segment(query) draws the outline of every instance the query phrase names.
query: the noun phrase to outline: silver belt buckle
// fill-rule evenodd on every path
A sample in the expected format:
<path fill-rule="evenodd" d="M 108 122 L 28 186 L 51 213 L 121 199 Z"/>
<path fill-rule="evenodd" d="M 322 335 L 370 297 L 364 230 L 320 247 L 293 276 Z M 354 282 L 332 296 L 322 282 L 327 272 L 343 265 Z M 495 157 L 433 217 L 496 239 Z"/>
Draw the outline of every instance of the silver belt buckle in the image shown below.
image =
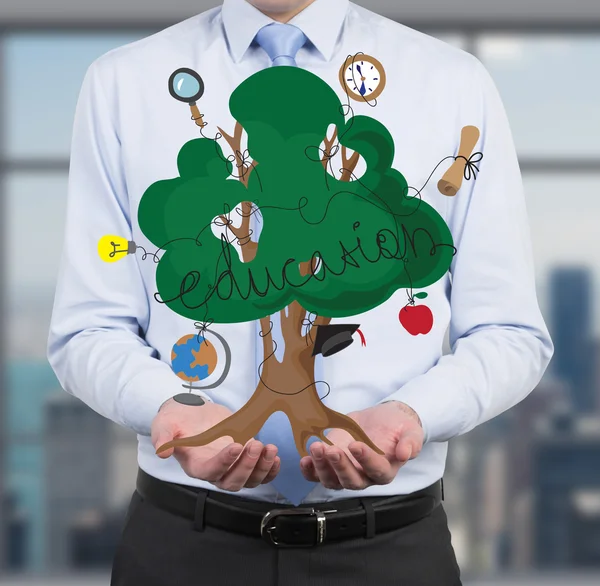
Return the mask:
<path fill-rule="evenodd" d="M 314 543 L 306 544 L 287 544 L 277 540 L 273 533 L 276 528 L 272 523 L 277 517 L 295 515 L 312 516 L 316 516 L 316 545 L 324 543 L 326 535 L 326 513 L 338 512 L 335 510 L 319 511 L 312 508 L 278 509 L 274 509 L 266 513 L 261 520 L 260 532 L 261 536 L 269 543 L 277 547 L 311 547 L 315 545 Z"/>

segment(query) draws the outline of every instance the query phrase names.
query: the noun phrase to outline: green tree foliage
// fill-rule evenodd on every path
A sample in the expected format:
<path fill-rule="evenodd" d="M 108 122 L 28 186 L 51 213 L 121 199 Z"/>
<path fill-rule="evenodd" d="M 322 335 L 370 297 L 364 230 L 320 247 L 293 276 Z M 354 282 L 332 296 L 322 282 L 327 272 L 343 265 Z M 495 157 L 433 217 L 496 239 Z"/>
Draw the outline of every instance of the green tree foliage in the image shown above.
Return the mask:
<path fill-rule="evenodd" d="M 317 76 L 300 68 L 274 67 L 253 74 L 234 91 L 230 99 L 230 112 L 247 132 L 249 154 L 257 163 L 246 186 L 231 177 L 232 165 L 224 156 L 218 141 L 207 138 L 194 139 L 182 146 L 177 160 L 179 177 L 159 181 L 150 186 L 142 197 L 138 213 L 140 227 L 149 240 L 163 251 L 157 270 L 157 287 L 161 298 L 176 313 L 194 320 L 211 319 L 218 323 L 245 322 L 273 314 L 296 300 L 308 311 L 334 318 L 359 314 L 382 304 L 399 288 L 424 288 L 441 278 L 449 268 L 454 250 L 450 231 L 436 210 L 409 191 L 405 177 L 393 167 L 394 145 L 390 132 L 378 121 L 368 116 L 354 116 L 345 121 L 344 108 L 333 89 Z M 263 223 L 255 259 L 244 264 L 234 246 L 212 234 L 211 223 L 221 215 L 237 209 L 242 201 L 250 201 L 260 208 Z M 319 148 L 331 123 L 336 126 L 340 143 L 361 154 L 367 166 L 363 176 L 352 181 L 340 181 L 325 170 Z M 303 276 L 299 264 L 315 257 L 321 259 L 317 272 Z"/>

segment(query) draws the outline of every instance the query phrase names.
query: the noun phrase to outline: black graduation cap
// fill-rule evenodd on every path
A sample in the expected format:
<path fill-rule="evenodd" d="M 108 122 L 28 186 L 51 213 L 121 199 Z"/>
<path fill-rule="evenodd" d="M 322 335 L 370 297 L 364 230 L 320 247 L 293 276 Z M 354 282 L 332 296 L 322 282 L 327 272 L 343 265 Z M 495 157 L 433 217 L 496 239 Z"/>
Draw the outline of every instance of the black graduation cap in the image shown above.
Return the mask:
<path fill-rule="evenodd" d="M 315 342 L 312 354 L 314 356 L 321 354 L 325 357 L 332 355 L 341 351 L 354 342 L 352 336 L 358 329 L 361 324 L 335 324 L 331 325 L 324 325 L 318 326 Z"/>

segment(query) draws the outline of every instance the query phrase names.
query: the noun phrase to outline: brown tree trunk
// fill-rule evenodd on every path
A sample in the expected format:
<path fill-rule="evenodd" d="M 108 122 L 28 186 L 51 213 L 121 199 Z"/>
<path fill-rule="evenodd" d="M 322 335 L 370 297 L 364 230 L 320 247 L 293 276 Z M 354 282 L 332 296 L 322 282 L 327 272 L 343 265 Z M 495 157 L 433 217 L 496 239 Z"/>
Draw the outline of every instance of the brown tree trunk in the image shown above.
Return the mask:
<path fill-rule="evenodd" d="M 258 385 L 253 395 L 242 408 L 221 422 L 202 433 L 192 437 L 175 439 L 158 448 L 157 453 L 178 446 L 200 446 L 205 445 L 221 437 L 228 436 L 242 445 L 256 436 L 272 413 L 282 411 L 288 416 L 292 428 L 296 446 L 301 456 L 307 456 L 306 443 L 312 435 L 331 445 L 323 433 L 327 429 L 335 428 L 346 430 L 356 441 L 362 441 L 378 453 L 383 454 L 354 420 L 325 406 L 320 399 L 317 392 L 314 373 L 315 359 L 312 355 L 315 335 L 312 330 L 317 326 L 326 326 L 331 319 L 318 316 L 307 333 L 303 335 L 302 330 L 307 312 L 298 302 L 294 301 L 284 310 L 280 310 L 281 329 L 285 344 L 284 356 L 281 362 L 275 357 L 270 317 L 261 318 L 261 334 L 265 360 Z"/>
<path fill-rule="evenodd" d="M 243 445 L 256 436 L 270 415 L 277 411 L 283 411 L 289 418 L 297 449 L 301 456 L 307 456 L 306 443 L 314 435 L 326 443 L 331 444 L 324 434 L 325 429 L 335 428 L 347 430 L 355 440 L 362 441 L 377 452 L 383 454 L 353 419 L 328 408 L 321 402 L 316 389 L 314 370 L 315 358 L 312 354 L 314 344 L 308 335 L 302 335 L 301 328 L 306 312 L 296 301 L 287 307 L 287 315 L 281 310 L 281 321 L 283 337 L 286 345 L 283 359 L 280 363 L 273 353 L 273 346 L 269 317 L 261 320 L 265 356 L 270 356 L 264 363 L 259 383 L 253 395 L 243 407 L 221 422 L 202 433 L 192 437 L 176 439 L 159 447 L 157 453 L 176 446 L 200 446 L 205 445 L 221 437 L 228 436 L 234 441 Z M 318 317 L 314 324 L 324 325 L 330 320 Z"/>
<path fill-rule="evenodd" d="M 261 320 L 261 332 L 264 360 L 260 380 L 253 395 L 243 407 L 226 419 L 202 433 L 188 438 L 178 438 L 159 447 L 157 453 L 178 446 L 202 446 L 222 437 L 231 437 L 235 443 L 243 444 L 255 437 L 271 414 L 282 410 L 289 418 L 297 449 L 301 456 L 307 456 L 306 443 L 312 435 L 331 445 L 324 434 L 324 430 L 333 428 L 342 429 L 350 433 L 355 440 L 362 441 L 378 453 L 385 454 L 371 440 L 353 419 L 326 407 L 318 396 L 314 373 L 315 359 L 312 355 L 316 333 L 316 327 L 329 325 L 330 318 L 318 316 L 312 324 L 304 324 L 308 312 L 295 300 L 286 309 L 280 311 L 281 329 L 285 344 L 284 356 L 280 363 L 275 355 L 269 315 Z M 245 201 L 234 212 L 242 217 L 241 227 L 235 227 L 230 216 L 220 215 L 220 220 L 235 237 L 241 248 L 243 263 L 249 263 L 255 258 L 259 243 L 253 240 L 250 225 L 253 203 Z M 238 167 L 242 171 L 238 179 L 247 185 L 248 175 L 254 164 L 247 171 L 244 167 L 240 151 L 242 127 L 237 123 L 233 137 L 219 129 L 234 150 Z M 359 159 L 358 152 L 349 157 L 343 146 L 344 169 L 340 180 L 349 182 Z M 326 169 L 337 134 L 337 129 L 331 138 L 325 138 L 325 151 L 322 163 Z M 301 264 L 300 271 L 304 276 L 317 269 L 317 262 L 314 258 Z M 302 333 L 303 328 L 307 329 L 306 333 Z"/>

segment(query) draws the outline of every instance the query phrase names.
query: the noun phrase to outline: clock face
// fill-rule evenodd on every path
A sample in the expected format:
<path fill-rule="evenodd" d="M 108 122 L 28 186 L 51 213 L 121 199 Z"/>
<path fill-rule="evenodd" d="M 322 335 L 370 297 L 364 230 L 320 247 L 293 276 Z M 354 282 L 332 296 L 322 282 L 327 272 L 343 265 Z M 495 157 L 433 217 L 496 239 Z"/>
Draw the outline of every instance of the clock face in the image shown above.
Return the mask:
<path fill-rule="evenodd" d="M 359 101 L 370 101 L 376 99 L 382 92 L 385 86 L 386 80 L 385 72 L 380 62 L 374 58 L 363 54 L 348 57 L 340 71 L 340 81 L 345 90 L 352 99 Z"/>

